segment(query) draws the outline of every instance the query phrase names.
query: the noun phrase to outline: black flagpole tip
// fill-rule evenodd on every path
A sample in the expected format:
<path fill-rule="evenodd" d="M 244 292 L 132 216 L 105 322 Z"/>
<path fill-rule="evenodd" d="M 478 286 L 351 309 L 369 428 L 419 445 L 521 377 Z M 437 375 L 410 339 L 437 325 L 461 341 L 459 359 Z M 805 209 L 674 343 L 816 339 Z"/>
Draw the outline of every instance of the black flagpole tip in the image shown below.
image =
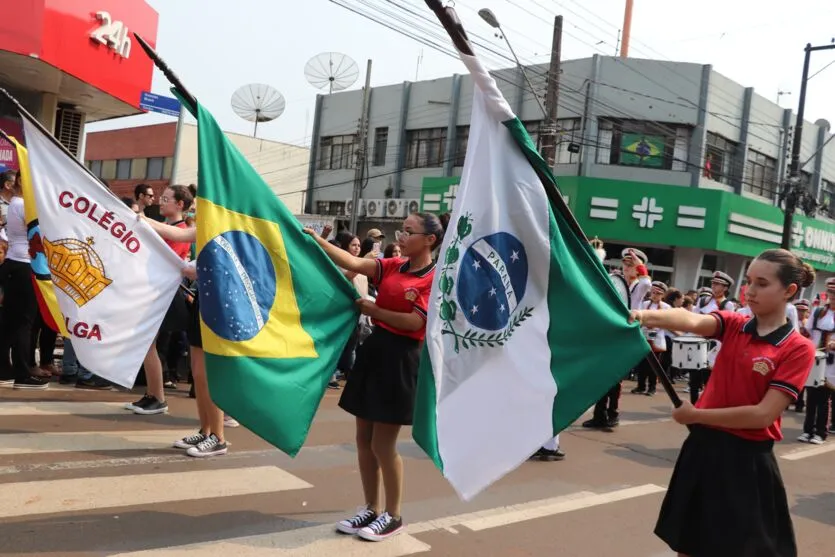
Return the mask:
<path fill-rule="evenodd" d="M 197 110 L 197 100 L 184 86 L 177 75 L 171 69 L 161 58 L 157 53 L 137 32 L 132 33 L 143 50 L 153 62 L 157 68 L 161 71 L 173 86 L 176 91 L 180 94 L 185 102 L 190 105 L 189 107 L 192 112 Z"/>

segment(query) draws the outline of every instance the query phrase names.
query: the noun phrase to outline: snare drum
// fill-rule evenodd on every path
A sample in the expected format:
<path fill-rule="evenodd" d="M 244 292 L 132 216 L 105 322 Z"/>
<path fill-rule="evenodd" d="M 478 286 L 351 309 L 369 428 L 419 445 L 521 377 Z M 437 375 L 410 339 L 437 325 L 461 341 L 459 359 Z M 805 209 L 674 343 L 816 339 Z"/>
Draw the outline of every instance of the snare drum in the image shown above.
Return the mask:
<path fill-rule="evenodd" d="M 708 354 L 710 341 L 702 337 L 694 336 L 678 336 L 673 339 L 672 362 L 672 366 L 680 370 L 699 370 L 708 368 Z"/>
<path fill-rule="evenodd" d="M 817 349 L 816 354 L 815 361 L 808 377 L 805 387 L 819 387 L 824 385 L 825 381 L 827 364 L 826 359 L 827 361 L 826 352 Z"/>

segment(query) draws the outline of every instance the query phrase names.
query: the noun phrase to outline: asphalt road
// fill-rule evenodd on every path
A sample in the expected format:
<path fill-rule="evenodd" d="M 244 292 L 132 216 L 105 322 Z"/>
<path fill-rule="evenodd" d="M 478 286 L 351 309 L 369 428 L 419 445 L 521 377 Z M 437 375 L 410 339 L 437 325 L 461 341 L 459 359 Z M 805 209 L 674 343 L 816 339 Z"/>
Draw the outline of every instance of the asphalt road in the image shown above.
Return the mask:
<path fill-rule="evenodd" d="M 187 385 L 169 396 L 170 414 L 140 417 L 122 409 L 122 403 L 137 399 L 136 394 L 108 391 L 82 391 L 54 384 L 49 391 L 30 393 L 0 389 L 0 556 L 240 557 L 325 556 L 401 557 L 411 555 L 462 556 L 661 557 L 674 556 L 651 532 L 685 430 L 670 420 L 666 398 L 623 394 L 622 427 L 611 433 L 568 429 L 561 440 L 569 458 L 561 462 L 528 462 L 468 504 L 461 501 L 405 431 L 400 442 L 406 470 L 405 534 L 374 545 L 334 533 L 333 522 L 353 512 L 362 501 L 354 450 L 352 418 L 337 407 L 338 392 L 329 391 L 318 414 L 305 449 L 292 461 L 242 428 L 226 430 L 232 445 L 227 456 L 201 460 L 186 457 L 170 443 L 197 428 L 195 403 L 186 397 Z M 788 439 L 776 448 L 788 490 L 802 557 L 835 557 L 835 440 L 818 448 L 793 441 L 800 434 L 801 415 L 789 411 L 783 422 Z"/>

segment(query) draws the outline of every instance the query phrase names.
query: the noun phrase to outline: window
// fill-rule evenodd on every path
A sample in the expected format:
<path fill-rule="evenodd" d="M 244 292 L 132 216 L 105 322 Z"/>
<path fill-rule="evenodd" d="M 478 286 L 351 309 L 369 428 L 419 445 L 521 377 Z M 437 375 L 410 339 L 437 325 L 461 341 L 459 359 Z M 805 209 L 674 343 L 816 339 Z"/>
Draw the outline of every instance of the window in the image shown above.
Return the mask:
<path fill-rule="evenodd" d="M 459 167 L 463 167 L 464 165 L 466 153 L 468 145 L 469 130 L 470 126 L 458 126 L 456 131 L 455 144 L 455 162 L 454 166 Z"/>
<path fill-rule="evenodd" d="M 573 153 L 569 151 L 569 147 L 572 143 L 578 146 L 582 144 L 580 125 L 580 119 L 562 119 L 557 121 L 557 136 L 556 164 L 566 164 L 577 163 L 579 159 L 579 152 Z"/>
<path fill-rule="evenodd" d="M 732 180 L 738 171 L 736 167 L 738 150 L 738 145 L 714 133 L 708 132 L 703 173 L 704 177 L 725 184 L 730 185 Z"/>
<path fill-rule="evenodd" d="M 165 158 L 163 157 L 153 157 L 147 159 L 146 179 L 151 180 L 161 180 L 163 177 L 163 173 Z"/>
<path fill-rule="evenodd" d="M 820 205 L 820 211 L 825 215 L 831 218 L 835 219 L 835 182 L 824 179 L 822 181 Z"/>
<path fill-rule="evenodd" d="M 652 169 L 679 170 L 686 170 L 686 156 L 689 129 L 669 125 L 635 120 L 601 119 L 599 124 L 598 151 L 598 163 L 640 167 Z"/>
<path fill-rule="evenodd" d="M 116 176 L 116 180 L 125 180 L 130 179 L 131 167 L 132 159 L 117 159 Z"/>
<path fill-rule="evenodd" d="M 386 160 L 387 143 L 388 135 L 388 127 L 379 127 L 375 129 L 374 143 L 373 166 L 385 166 Z"/>
<path fill-rule="evenodd" d="M 327 170 L 350 169 L 354 167 L 354 144 L 356 135 L 348 135 L 324 137 L 321 140 L 321 146 L 318 170 Z"/>
<path fill-rule="evenodd" d="M 88 167 L 95 176 L 101 178 L 102 176 L 102 160 L 95 160 L 93 161 L 88 161 Z"/>
<path fill-rule="evenodd" d="M 342 216 L 346 214 L 345 210 L 346 206 L 346 202 L 328 201 L 316 201 L 316 214 L 323 215 L 327 215 Z"/>
<path fill-rule="evenodd" d="M 439 167 L 443 166 L 447 140 L 447 128 L 435 128 L 415 130 L 407 130 L 407 153 L 406 168 L 418 168 Z"/>
<path fill-rule="evenodd" d="M 749 150 L 743 186 L 744 190 L 764 197 L 771 198 L 776 193 L 778 188 L 777 179 L 777 160 L 755 151 Z"/>

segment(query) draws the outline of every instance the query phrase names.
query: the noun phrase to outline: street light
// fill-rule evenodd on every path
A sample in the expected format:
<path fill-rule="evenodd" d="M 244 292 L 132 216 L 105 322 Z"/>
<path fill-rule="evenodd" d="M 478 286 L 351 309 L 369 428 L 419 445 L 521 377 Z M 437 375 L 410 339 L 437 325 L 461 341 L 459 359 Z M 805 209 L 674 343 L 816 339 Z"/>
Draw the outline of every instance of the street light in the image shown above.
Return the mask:
<path fill-rule="evenodd" d="M 504 39 L 514 59 L 524 78 L 531 90 L 544 116 L 547 118 L 548 114 L 542 102 L 526 72 L 507 37 L 494 13 L 489 9 L 483 8 L 478 11 L 479 16 L 489 25 L 499 31 L 499 35 Z"/>

